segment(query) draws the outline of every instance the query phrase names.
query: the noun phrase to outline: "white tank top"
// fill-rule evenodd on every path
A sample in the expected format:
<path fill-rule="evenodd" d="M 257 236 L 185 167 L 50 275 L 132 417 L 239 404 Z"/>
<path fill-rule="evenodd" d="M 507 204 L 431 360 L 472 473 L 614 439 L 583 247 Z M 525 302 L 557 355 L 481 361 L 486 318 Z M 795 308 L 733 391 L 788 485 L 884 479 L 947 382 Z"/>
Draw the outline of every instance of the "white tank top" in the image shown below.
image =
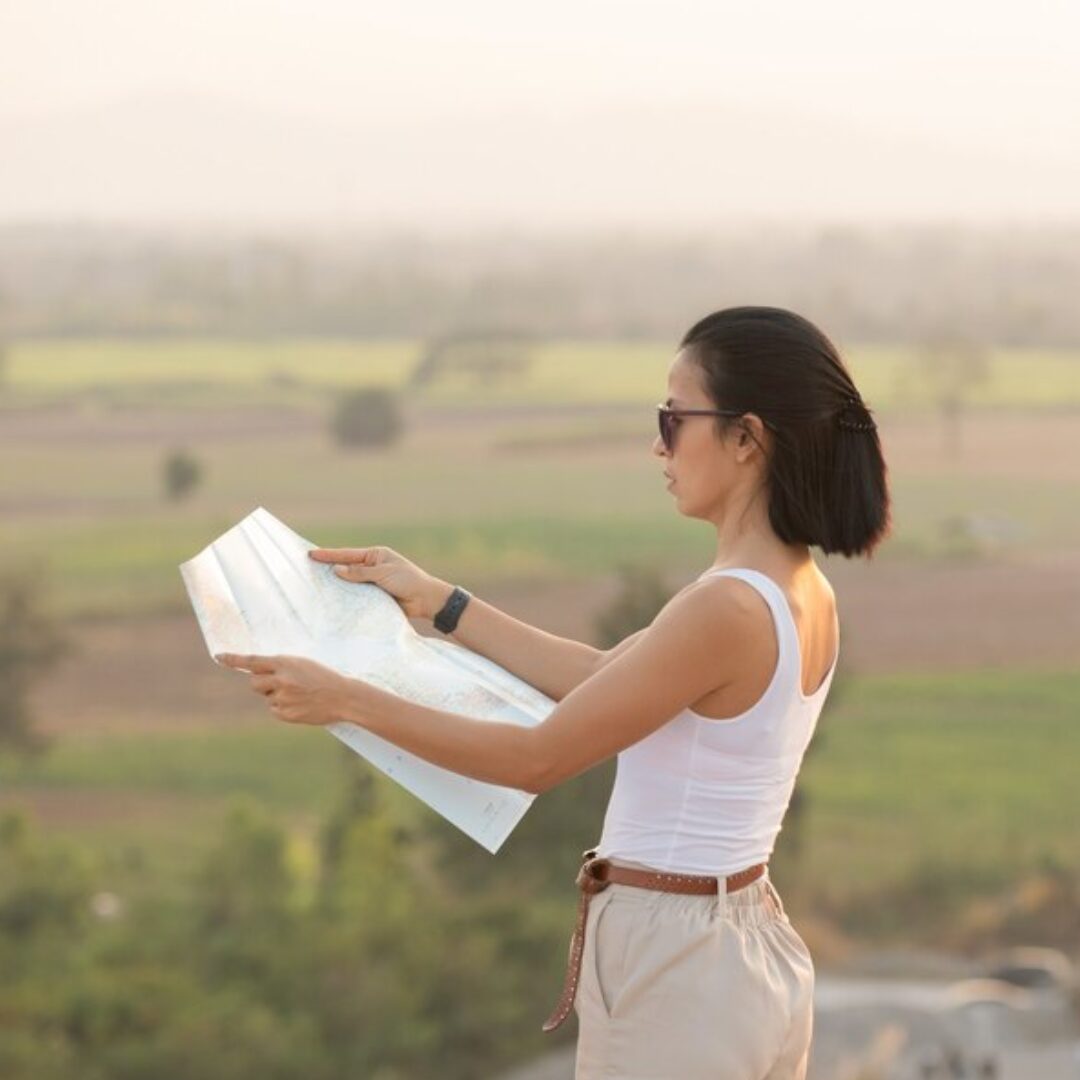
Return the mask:
<path fill-rule="evenodd" d="M 758 589 L 770 607 L 778 639 L 778 661 L 768 688 L 751 708 L 733 718 L 713 720 L 686 708 L 661 727 L 618 754 L 616 776 L 596 853 L 678 873 L 727 875 L 769 859 L 788 806 L 801 763 L 836 670 L 840 645 L 825 679 L 809 697 L 802 693 L 800 648 L 796 623 L 783 590 L 766 574 L 746 567 L 706 571 L 701 577 L 717 573 L 739 577 Z"/>

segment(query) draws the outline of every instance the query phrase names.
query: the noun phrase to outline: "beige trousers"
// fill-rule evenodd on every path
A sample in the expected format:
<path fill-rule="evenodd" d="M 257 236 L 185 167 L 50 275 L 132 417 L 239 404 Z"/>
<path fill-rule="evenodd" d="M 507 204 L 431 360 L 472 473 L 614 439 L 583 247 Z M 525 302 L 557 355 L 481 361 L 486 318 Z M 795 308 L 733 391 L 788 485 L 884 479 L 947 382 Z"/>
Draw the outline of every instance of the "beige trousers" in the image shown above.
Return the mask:
<path fill-rule="evenodd" d="M 812 1034 L 814 970 L 810 952 L 792 924 L 767 874 L 735 892 L 712 895 L 684 895 L 613 884 L 591 898 L 575 1008 L 579 1026 L 574 1080 L 805 1080 Z"/>

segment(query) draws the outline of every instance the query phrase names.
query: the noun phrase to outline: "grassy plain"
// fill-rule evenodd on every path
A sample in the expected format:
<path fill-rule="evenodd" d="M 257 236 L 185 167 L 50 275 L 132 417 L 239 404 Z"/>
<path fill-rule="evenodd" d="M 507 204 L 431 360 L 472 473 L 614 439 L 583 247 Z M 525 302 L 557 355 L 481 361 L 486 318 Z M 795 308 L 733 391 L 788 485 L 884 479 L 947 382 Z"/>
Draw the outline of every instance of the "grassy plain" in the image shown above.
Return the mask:
<path fill-rule="evenodd" d="M 660 477 L 661 463 L 650 453 L 654 421 L 648 406 L 619 417 L 577 418 L 575 430 L 597 436 L 591 443 L 566 441 L 567 420 L 543 411 L 506 421 L 501 415 L 463 422 L 435 410 L 419 416 L 405 441 L 391 452 L 345 452 L 332 443 L 316 417 L 276 432 L 271 424 L 244 435 L 242 427 L 129 429 L 131 415 L 115 409 L 105 424 L 74 416 L 39 420 L 20 437 L 0 435 L 0 546 L 8 560 L 45 563 L 54 583 L 52 603 L 65 615 L 183 610 L 187 606 L 176 566 L 260 504 L 319 545 L 386 543 L 400 548 L 442 575 L 497 581 L 528 576 L 567 580 L 591 578 L 629 560 L 689 567 L 707 556 L 708 541 L 700 525 L 676 514 Z M 934 419 L 891 415 L 882 420 L 894 499 L 895 534 L 880 556 L 883 560 L 969 554 L 987 542 L 1034 550 L 1080 546 L 1080 473 L 1061 453 L 1073 422 L 1068 414 L 1032 415 L 1022 428 L 1011 413 L 1007 436 L 995 412 L 978 412 L 965 423 L 968 446 L 963 457 L 919 459 L 941 440 Z M 171 445 L 186 445 L 203 465 L 205 480 L 188 500 L 170 504 L 161 491 L 162 460 Z M 1009 438 L 1024 439 L 1031 471 L 1018 467 Z"/>
<path fill-rule="evenodd" d="M 294 406 L 319 407 L 321 393 L 358 385 L 404 386 L 425 345 L 404 339 L 369 342 L 311 338 L 294 340 L 53 340 L 22 341 L 10 347 L 5 384 L 23 401 L 72 400 L 93 391 L 101 400 L 131 404 L 168 403 L 206 409 L 233 404 L 264 405 L 284 402 Z M 652 403 L 663 398 L 666 370 L 674 351 L 674 342 L 614 343 L 558 340 L 537 345 L 525 377 L 503 381 L 454 373 L 423 388 L 423 398 L 429 402 L 448 404 L 507 401 L 534 404 L 607 403 Z M 1071 406 L 1080 403 L 1080 355 L 1064 350 L 1000 348 L 987 351 L 988 379 L 972 389 L 971 401 L 980 407 Z M 842 350 L 864 398 L 879 410 L 931 404 L 933 385 L 912 366 L 918 354 L 909 347 L 854 343 Z"/>
<path fill-rule="evenodd" d="M 659 504 L 653 513 L 627 513 L 628 500 L 605 512 L 602 491 L 576 516 L 567 511 L 575 477 L 561 486 L 559 513 L 545 514 L 535 506 L 519 508 L 485 514 L 453 499 L 454 492 L 495 482 L 489 470 L 464 470 L 451 487 L 433 488 L 425 517 L 402 520 L 383 517 L 378 502 L 348 501 L 333 514 L 306 512 L 301 502 L 282 497 L 255 497 L 228 510 L 163 509 L 111 517 L 0 523 L 0 546 L 11 561 L 45 564 L 51 584 L 50 605 L 62 615 L 127 614 L 183 610 L 186 602 L 177 567 L 254 507 L 264 505 L 317 545 L 344 546 L 379 543 L 391 545 L 442 576 L 489 583 L 528 576 L 560 580 L 585 579 L 610 572 L 622 561 L 687 567 L 708 557 L 708 541 L 700 528 L 667 514 Z M 1080 543 L 1080 520 L 1058 485 L 1046 482 L 1004 484 L 993 481 L 963 487 L 929 480 L 897 482 L 894 488 L 896 512 L 901 517 L 888 558 L 925 558 L 957 552 L 965 556 L 981 542 L 963 531 L 954 537 L 948 523 L 986 512 L 991 505 L 995 521 L 1033 547 Z M 643 496 L 658 482 L 651 474 L 639 485 Z"/>
<path fill-rule="evenodd" d="M 928 862 L 948 868 L 957 877 L 999 887 L 1051 860 L 1080 872 L 1075 843 L 1075 762 L 1080 754 L 1080 680 L 1073 672 L 983 672 L 849 676 L 821 717 L 817 745 L 808 758 L 800 782 L 808 800 L 804 850 L 798 865 L 798 888 L 838 897 L 902 881 Z M 121 890 L 144 878 L 179 886 L 198 851 L 213 842 L 215 820 L 238 795 L 264 804 L 289 824 L 298 850 L 311 847 L 313 826 L 333 805 L 342 768 L 367 768 L 325 733 L 237 717 L 224 702 L 218 715 L 205 717 L 197 729 L 68 735 L 36 764 L 0 758 L 0 804 L 30 805 L 49 825 L 75 834 L 116 876 Z M 431 814 L 384 780 L 385 796 L 399 814 Z M 582 806 L 581 838 L 586 842 L 599 835 L 603 806 Z"/>
<path fill-rule="evenodd" d="M 68 619 L 95 614 L 123 627 L 131 665 L 83 691 L 70 664 L 55 675 L 68 688 L 55 746 L 38 763 L 0 757 L 0 805 L 28 806 L 57 830 L 71 833 L 112 867 L 120 886 L 169 887 L 213 837 L 216 818 L 238 794 L 265 804 L 291 825 L 298 852 L 310 851 L 313 828 L 337 796 L 341 750 L 329 735 L 274 726 L 214 688 L 180 699 L 178 723 L 160 724 L 169 658 L 147 650 L 144 616 L 188 610 L 177 566 L 259 504 L 319 544 L 390 543 L 437 573 L 478 589 L 524 581 L 590 586 L 630 560 L 678 573 L 705 567 L 714 555 L 709 530 L 677 513 L 650 450 L 671 346 L 556 343 L 543 346 L 527 381 L 505 386 L 459 378 L 407 395 L 411 426 L 402 444 L 385 453 L 342 451 L 326 435 L 325 415 L 340 388 L 366 383 L 403 386 L 419 351 L 415 342 L 41 342 L 13 345 L 0 392 L 0 546 L 5 562 L 40 561 L 49 569 L 52 608 Z M 1080 870 L 1070 814 L 1080 731 L 1080 680 L 1070 671 L 997 668 L 912 672 L 882 655 L 870 672 L 842 671 L 801 781 L 811 801 L 800 872 L 814 888 L 856 890 L 899 880 L 930 858 L 993 885 L 1050 857 Z M 991 381 L 973 392 L 960 455 L 950 456 L 925 390 L 910 389 L 911 353 L 870 345 L 849 350 L 863 395 L 879 410 L 894 495 L 895 533 L 876 559 L 911 569 L 896 576 L 896 597 L 918 594 L 925 567 L 1008 559 L 1022 575 L 1025 559 L 1080 548 L 1080 356 L 1013 350 L 994 353 Z M 164 452 L 181 444 L 204 464 L 205 480 L 187 501 L 169 504 L 160 493 Z M 1037 622 L 1017 632 L 989 595 L 957 622 L 974 638 L 1019 632 L 1045 638 L 1060 631 Z M 194 631 L 175 641 L 193 670 L 210 666 Z M 385 796 L 398 814 L 428 813 L 388 783 Z M 136 700 L 146 719 L 114 729 L 108 719 Z M 583 808 L 582 841 L 594 839 L 603 807 Z M 917 620 L 933 619 L 941 595 L 926 595 Z M 895 618 L 887 601 L 865 618 Z"/>

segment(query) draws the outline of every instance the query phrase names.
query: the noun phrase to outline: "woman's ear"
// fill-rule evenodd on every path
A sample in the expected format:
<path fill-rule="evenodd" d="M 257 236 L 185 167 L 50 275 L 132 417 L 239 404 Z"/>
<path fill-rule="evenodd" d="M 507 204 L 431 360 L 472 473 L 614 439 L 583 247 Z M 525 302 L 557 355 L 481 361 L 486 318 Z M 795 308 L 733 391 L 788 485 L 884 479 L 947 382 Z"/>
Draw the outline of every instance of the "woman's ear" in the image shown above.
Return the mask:
<path fill-rule="evenodd" d="M 746 449 L 746 458 L 750 457 L 755 448 L 760 448 L 764 451 L 766 435 L 766 429 L 764 423 L 756 414 L 746 413 L 739 419 L 736 445 L 739 450 Z"/>

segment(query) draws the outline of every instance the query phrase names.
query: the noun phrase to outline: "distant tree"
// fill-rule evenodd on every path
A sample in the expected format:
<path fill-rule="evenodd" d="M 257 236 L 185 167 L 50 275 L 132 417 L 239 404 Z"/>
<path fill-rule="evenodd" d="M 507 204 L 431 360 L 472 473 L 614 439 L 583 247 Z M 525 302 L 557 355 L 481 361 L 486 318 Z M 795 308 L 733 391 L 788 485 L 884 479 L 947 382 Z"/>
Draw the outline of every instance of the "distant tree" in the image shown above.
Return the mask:
<path fill-rule="evenodd" d="M 398 397 L 394 392 L 384 387 L 363 387 L 344 395 L 337 403 L 332 420 L 332 432 L 338 443 L 348 447 L 369 447 L 382 448 L 391 444 L 402 434 L 404 423 Z"/>
<path fill-rule="evenodd" d="M 624 564 L 619 569 L 620 591 L 608 607 L 601 612 L 596 621 L 596 633 L 599 647 L 610 649 L 628 636 L 649 625 L 670 598 L 670 591 L 659 573 L 647 566 Z"/>
<path fill-rule="evenodd" d="M 204 980 L 215 987 L 233 986 L 237 991 L 258 986 L 257 997 L 282 1009 L 291 1004 L 297 975 L 296 943 L 306 939 L 298 878 L 287 856 L 287 836 L 280 822 L 251 798 L 236 799 L 222 824 L 213 847 L 205 856 L 193 877 L 194 891 L 191 904 L 192 926 L 199 939 L 198 966 Z"/>
<path fill-rule="evenodd" d="M 43 587 L 40 571 L 8 568 L 0 577 L 0 744 L 28 752 L 41 750 L 46 744 L 45 738 L 35 730 L 29 706 L 29 693 L 35 681 L 46 673 L 70 648 L 70 641 L 62 633 L 56 620 L 44 611 L 42 600 Z"/>
<path fill-rule="evenodd" d="M 260 807 L 250 801 L 238 800 L 230 809 L 221 827 L 218 843 L 207 856 L 197 875 L 196 917 L 202 932 L 211 937 L 215 935 L 233 935 L 240 931 L 250 932 L 256 927 L 279 929 L 288 919 L 294 885 L 286 860 L 286 838 L 280 826 Z"/>
<path fill-rule="evenodd" d="M 86 922 L 90 912 L 89 902 L 92 891 L 92 867 L 81 852 L 67 842 L 38 834 L 24 814 L 13 811 L 6 811 L 0 815 L 0 943 L 5 937 L 26 944 L 36 935 L 51 937 L 81 928 Z"/>
<path fill-rule="evenodd" d="M 469 375 L 476 383 L 489 384 L 522 377 L 527 374 L 532 362 L 532 335 L 519 331 L 490 329 L 486 330 L 462 330 L 437 337 L 428 342 L 410 377 L 410 385 L 414 388 L 421 388 L 441 378 L 457 373 Z"/>
<path fill-rule="evenodd" d="M 929 394 L 939 414 L 942 424 L 942 451 L 947 457 L 956 458 L 962 454 L 962 420 L 973 390 L 989 379 L 991 369 L 988 351 L 983 345 L 964 333 L 948 331 L 936 331 L 927 336 L 916 356 L 915 364 L 900 376 L 901 384 L 897 389 L 902 393 L 911 390 L 910 382 L 917 382 L 916 392 Z"/>
<path fill-rule="evenodd" d="M 170 501 L 177 501 L 185 497 L 197 487 L 202 477 L 202 468 L 198 460 L 183 449 L 174 449 L 166 456 L 163 467 L 163 477 L 166 496 Z"/>
<path fill-rule="evenodd" d="M 943 451 L 953 457 L 959 457 L 962 451 L 962 416 L 970 397 L 971 391 L 989 379 L 990 367 L 988 352 L 980 345 L 969 339 L 955 339 L 942 343 L 932 343 L 923 354 L 922 371 L 934 389 L 943 424 Z"/>
<path fill-rule="evenodd" d="M 374 774 L 370 769 L 359 767 L 355 752 L 342 744 L 337 753 L 342 766 L 343 779 L 340 788 L 340 796 L 322 824 L 320 840 L 321 857 L 320 864 L 324 890 L 330 886 L 341 864 L 348 831 L 360 819 L 376 816 L 379 810 L 377 784 Z"/>

